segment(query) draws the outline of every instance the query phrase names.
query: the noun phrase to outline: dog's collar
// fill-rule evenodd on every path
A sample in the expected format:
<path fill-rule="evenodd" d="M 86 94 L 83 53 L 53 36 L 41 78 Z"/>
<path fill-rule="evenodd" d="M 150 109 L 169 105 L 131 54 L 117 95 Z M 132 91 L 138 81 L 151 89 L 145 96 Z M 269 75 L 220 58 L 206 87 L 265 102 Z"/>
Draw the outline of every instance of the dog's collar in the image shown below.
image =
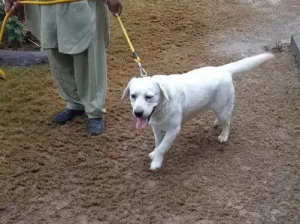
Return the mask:
<path fill-rule="evenodd" d="M 156 106 L 155 106 L 152 111 L 148 118 L 148 123 L 150 119 L 156 108 Z"/>

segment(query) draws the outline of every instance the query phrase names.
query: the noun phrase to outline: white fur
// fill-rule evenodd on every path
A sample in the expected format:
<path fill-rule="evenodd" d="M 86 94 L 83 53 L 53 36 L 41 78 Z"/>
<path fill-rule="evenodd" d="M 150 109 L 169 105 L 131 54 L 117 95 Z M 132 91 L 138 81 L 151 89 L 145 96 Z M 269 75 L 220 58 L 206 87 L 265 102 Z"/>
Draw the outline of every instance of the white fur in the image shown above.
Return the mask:
<path fill-rule="evenodd" d="M 235 90 L 232 78 L 235 74 L 246 72 L 259 66 L 275 56 L 269 53 L 264 53 L 258 55 L 246 58 L 232 63 L 217 67 L 207 67 L 195 69 L 184 74 L 162 75 L 157 75 L 152 77 L 134 78 L 130 81 L 123 93 L 122 99 L 126 99 L 130 98 L 133 111 L 137 110 L 144 111 L 144 117 L 149 117 L 154 107 L 156 107 L 149 121 L 149 125 L 152 127 L 155 139 L 155 148 L 149 155 L 152 160 L 150 169 L 155 170 L 162 167 L 164 155 L 169 149 L 176 138 L 179 134 L 183 124 L 196 115 L 202 110 L 207 109 L 214 111 L 216 118 L 214 126 L 222 125 L 222 131 L 218 138 L 218 142 L 227 142 L 230 130 L 230 117 L 234 108 L 235 96 Z M 153 97 L 151 99 L 145 97 L 147 96 Z M 131 96 L 135 97 L 134 100 Z"/>

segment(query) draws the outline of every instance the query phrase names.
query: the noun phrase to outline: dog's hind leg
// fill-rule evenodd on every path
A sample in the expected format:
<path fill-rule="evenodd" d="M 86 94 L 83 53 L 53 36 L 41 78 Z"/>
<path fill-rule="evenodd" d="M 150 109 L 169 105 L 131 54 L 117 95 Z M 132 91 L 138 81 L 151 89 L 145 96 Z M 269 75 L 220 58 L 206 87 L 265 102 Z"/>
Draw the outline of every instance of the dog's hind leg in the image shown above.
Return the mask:
<path fill-rule="evenodd" d="M 218 141 L 222 143 L 227 142 L 229 137 L 230 129 L 230 119 L 233 109 L 234 105 L 233 100 L 231 100 L 220 110 L 215 112 L 217 117 L 215 122 L 215 124 L 217 120 L 217 125 L 221 125 L 222 127 L 222 131 L 220 135 L 218 137 Z"/>
<path fill-rule="evenodd" d="M 222 127 L 222 131 L 220 135 L 218 137 L 218 141 L 221 143 L 227 142 L 229 137 L 230 129 L 230 118 L 228 117 L 229 118 L 224 118 L 223 120 L 223 117 L 221 121 Z"/>

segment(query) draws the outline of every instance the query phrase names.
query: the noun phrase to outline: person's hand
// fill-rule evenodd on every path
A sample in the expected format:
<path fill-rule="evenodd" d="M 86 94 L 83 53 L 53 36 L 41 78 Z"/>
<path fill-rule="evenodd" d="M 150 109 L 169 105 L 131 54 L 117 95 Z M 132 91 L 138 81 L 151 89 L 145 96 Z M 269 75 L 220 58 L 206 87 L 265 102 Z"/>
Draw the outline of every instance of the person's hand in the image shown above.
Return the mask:
<path fill-rule="evenodd" d="M 122 7 L 121 0 L 107 0 L 107 4 L 109 9 L 115 17 L 116 16 L 120 16 L 122 12 Z"/>
<path fill-rule="evenodd" d="M 5 10 L 6 14 L 12 7 L 14 11 L 13 10 L 13 15 L 17 16 L 22 22 L 25 20 L 25 15 L 24 6 L 21 4 L 19 4 L 19 0 L 4 0 L 5 2 Z"/>

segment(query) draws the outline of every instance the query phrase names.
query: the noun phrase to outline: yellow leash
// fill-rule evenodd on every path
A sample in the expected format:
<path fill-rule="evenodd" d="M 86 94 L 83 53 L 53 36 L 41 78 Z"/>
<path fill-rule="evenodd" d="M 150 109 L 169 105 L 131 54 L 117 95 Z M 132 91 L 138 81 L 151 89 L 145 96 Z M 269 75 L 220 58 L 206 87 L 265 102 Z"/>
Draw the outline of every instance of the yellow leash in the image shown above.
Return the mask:
<path fill-rule="evenodd" d="M 121 22 L 120 16 L 117 16 L 117 18 L 119 22 L 124 35 L 131 50 L 133 55 L 132 56 L 137 64 L 138 64 L 138 67 L 140 71 L 140 75 L 143 77 L 147 76 L 147 72 L 145 70 L 142 66 L 141 61 L 136 51 L 135 51 L 133 46 L 130 40 L 126 30 L 123 25 L 122 20 Z"/>
<path fill-rule="evenodd" d="M 117 18 L 119 22 L 126 40 L 131 50 L 133 55 L 132 56 L 137 64 L 140 71 L 140 75 L 144 77 L 145 76 L 147 76 L 147 73 L 143 67 L 142 67 L 140 59 L 131 42 L 119 16 L 117 16 Z M 44 5 L 50 5 L 55 4 L 73 2 L 80 1 L 82 0 L 59 0 L 41 1 L 37 1 L 26 0 L 18 2 L 21 4 L 25 4 Z M 12 7 L 6 14 L 1 27 L 0 34 L 0 44 L 2 44 L 4 33 L 5 28 L 8 20 L 9 18 L 13 13 L 14 7 Z M 0 79 L 5 80 L 6 80 L 7 77 L 5 73 L 1 68 L 0 71 Z"/>
<path fill-rule="evenodd" d="M 13 9 L 11 9 L 6 15 L 2 23 L 1 29 L 0 32 L 0 44 L 2 44 L 3 34 L 4 36 L 4 30 L 6 26 L 8 18 L 12 15 L 13 11 Z M 5 80 L 6 80 L 6 75 L 4 71 L 0 68 L 0 79 Z"/>

